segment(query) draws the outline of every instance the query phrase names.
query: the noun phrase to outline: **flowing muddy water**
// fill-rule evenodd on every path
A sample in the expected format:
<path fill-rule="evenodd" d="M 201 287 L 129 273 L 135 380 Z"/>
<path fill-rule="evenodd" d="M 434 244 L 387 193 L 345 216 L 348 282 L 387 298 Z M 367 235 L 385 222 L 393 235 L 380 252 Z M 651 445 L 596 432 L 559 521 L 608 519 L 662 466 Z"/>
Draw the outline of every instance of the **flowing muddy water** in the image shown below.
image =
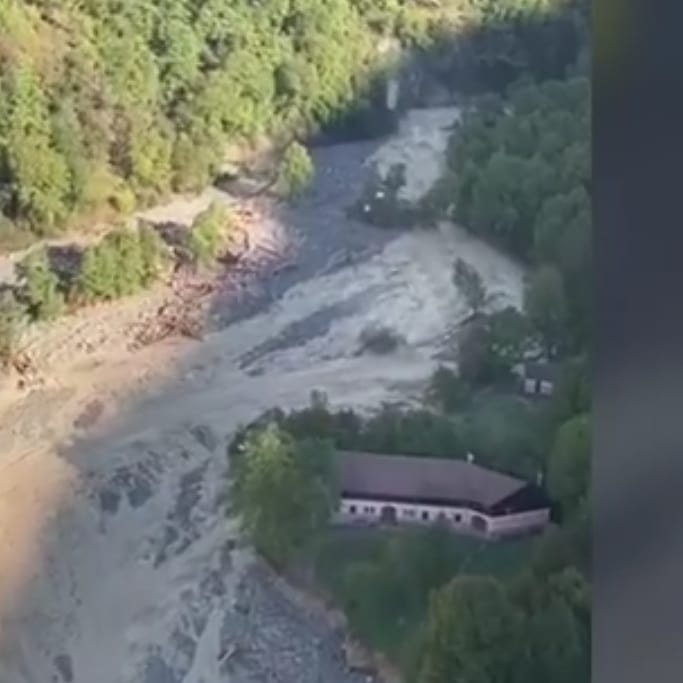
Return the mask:
<path fill-rule="evenodd" d="M 315 388 L 326 392 L 332 404 L 370 410 L 384 401 L 411 401 L 419 396 L 446 332 L 468 313 L 451 280 L 451 266 L 457 254 L 477 267 L 499 305 L 521 303 L 522 274 L 517 265 L 452 225 L 406 233 L 381 232 L 346 220 L 345 207 L 355 199 L 372 162 L 401 156 L 408 164 L 409 182 L 417 182 L 441 163 L 445 133 L 434 135 L 434 111 L 411 112 L 399 133 L 381 148 L 368 144 L 331 147 L 315 151 L 318 173 L 314 188 L 297 205 L 281 209 L 271 218 L 296 246 L 296 267 L 277 273 L 240 311 L 220 299 L 214 303 L 214 329 L 201 343 L 169 342 L 134 353 L 121 351 L 56 369 L 52 383 L 0 408 L 0 679 L 4 683 L 194 683 L 280 681 L 287 683 L 353 683 L 362 679 L 344 669 L 339 635 L 315 614 L 303 612 L 253 569 L 252 558 L 227 511 L 225 445 L 236 426 L 272 406 L 301 407 Z M 389 325 L 406 339 L 405 345 L 385 357 L 358 355 L 359 332 L 373 324 Z M 438 110 L 444 126 L 457 112 Z"/>

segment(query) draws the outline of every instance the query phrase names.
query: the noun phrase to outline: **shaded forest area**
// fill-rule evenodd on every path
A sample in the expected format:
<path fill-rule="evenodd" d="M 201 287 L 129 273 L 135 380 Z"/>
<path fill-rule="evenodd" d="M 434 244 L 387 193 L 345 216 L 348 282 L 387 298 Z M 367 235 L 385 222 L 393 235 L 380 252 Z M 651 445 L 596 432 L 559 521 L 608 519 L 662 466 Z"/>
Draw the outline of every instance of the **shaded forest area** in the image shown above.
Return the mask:
<path fill-rule="evenodd" d="M 170 191 L 192 191 L 207 185 L 219 171 L 226 147 L 268 135 L 274 140 L 306 136 L 325 125 L 362 134 L 361 128 L 382 132 L 374 117 L 378 84 L 392 65 L 380 48 L 388 42 L 400 44 L 451 88 L 503 85 L 525 71 L 554 76 L 575 59 L 583 24 L 580 11 L 564 0 L 445 0 L 437 4 L 405 0 L 273 0 L 266 3 L 247 0 L 163 0 L 159 2 L 104 0 L 64 3 L 49 0 L 0 0 L 0 248 L 15 248 L 37 237 L 112 219 L 157 201 Z"/>

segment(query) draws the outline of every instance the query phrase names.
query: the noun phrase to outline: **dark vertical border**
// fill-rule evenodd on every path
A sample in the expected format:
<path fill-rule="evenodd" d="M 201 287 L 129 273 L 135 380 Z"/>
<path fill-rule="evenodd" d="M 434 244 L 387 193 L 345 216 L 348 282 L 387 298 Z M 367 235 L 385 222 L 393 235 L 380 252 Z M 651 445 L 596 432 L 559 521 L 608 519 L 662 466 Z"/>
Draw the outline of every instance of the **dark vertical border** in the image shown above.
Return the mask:
<path fill-rule="evenodd" d="M 641 3 L 595 0 L 593 7 L 594 158 L 593 167 L 595 254 L 595 311 L 593 503 L 594 507 L 593 682 L 663 683 L 683 681 L 683 32 L 683 4 Z"/>

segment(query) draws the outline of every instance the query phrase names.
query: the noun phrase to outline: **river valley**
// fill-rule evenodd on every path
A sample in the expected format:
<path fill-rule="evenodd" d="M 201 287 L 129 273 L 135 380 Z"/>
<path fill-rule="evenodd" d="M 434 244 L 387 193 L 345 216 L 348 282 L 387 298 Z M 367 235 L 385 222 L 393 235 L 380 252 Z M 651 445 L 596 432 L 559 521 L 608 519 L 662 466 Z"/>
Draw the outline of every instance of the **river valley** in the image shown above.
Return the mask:
<path fill-rule="evenodd" d="M 217 296 L 211 304 L 209 333 L 199 342 L 171 340 L 134 352 L 111 346 L 87 355 L 69 346 L 53 361 L 49 383 L 32 391 L 6 395 L 0 404 L 0 680 L 4 683 L 252 683 L 351 683 L 365 679 L 345 670 L 340 648 L 341 636 L 314 615 L 297 608 L 254 568 L 252 553 L 242 542 L 226 498 L 226 444 L 235 428 L 273 405 L 289 408 L 306 404 L 312 390 L 324 390 L 331 403 L 368 411 L 386 401 L 417 401 L 448 335 L 469 312 L 450 278 L 456 255 L 475 265 L 497 305 L 521 305 L 524 275 L 520 266 L 452 224 L 407 232 L 382 230 L 348 220 L 345 209 L 357 198 L 376 160 L 382 166 L 400 159 L 407 164 L 409 191 L 417 198 L 438 175 L 449 127 L 457 116 L 455 108 L 408 111 L 397 134 L 388 140 L 325 147 L 314 150 L 317 180 L 297 204 L 271 207 L 268 228 L 280 244 L 291 244 L 294 265 L 273 274 L 241 302 Z M 395 352 L 381 356 L 358 354 L 360 332 L 372 325 L 390 326 L 406 341 Z M 97 420 L 81 419 L 96 404 Z"/>

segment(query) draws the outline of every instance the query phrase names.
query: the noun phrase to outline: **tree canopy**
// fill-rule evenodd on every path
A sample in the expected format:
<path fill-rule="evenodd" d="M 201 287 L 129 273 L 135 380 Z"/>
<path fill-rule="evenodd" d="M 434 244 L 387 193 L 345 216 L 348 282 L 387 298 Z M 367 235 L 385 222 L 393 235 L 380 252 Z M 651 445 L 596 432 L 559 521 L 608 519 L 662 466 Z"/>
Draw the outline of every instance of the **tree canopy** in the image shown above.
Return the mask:
<path fill-rule="evenodd" d="M 152 202 L 169 191 L 189 191 L 201 187 L 218 171 L 225 146 L 264 134 L 299 135 L 367 107 L 375 78 L 386 66 L 380 49 L 387 35 L 422 52 L 434 50 L 437 62 L 447 53 L 450 61 L 475 73 L 504 69 L 509 75 L 546 66 L 549 55 L 538 53 L 539 35 L 556 35 L 560 26 L 572 33 L 574 9 L 570 0 L 542 4 L 532 0 L 507 0 L 495 3 L 467 0 L 429 5 L 418 1 L 282 0 L 255 3 L 251 0 L 151 0 L 63 2 L 4 0 L 0 1 L 0 74 L 0 212 L 6 244 L 19 243 L 16 233 L 48 234 L 65 227 L 108 218 Z M 577 213 L 578 196 L 564 208 L 569 215 Z M 510 45 L 518 56 L 510 68 Z M 581 167 L 581 150 L 576 150 L 576 169 Z M 564 62 L 573 61 L 573 54 L 565 49 Z M 462 33 L 459 41 L 448 41 L 456 33 Z"/>
<path fill-rule="evenodd" d="M 577 75 L 566 79 L 541 82 L 524 80 L 514 83 L 503 95 L 493 94 L 476 99 L 464 113 L 451 138 L 448 151 L 448 171 L 436 185 L 427 201 L 431 211 L 453 217 L 474 233 L 495 242 L 532 265 L 534 269 L 527 290 L 526 309 L 546 347 L 554 349 L 561 342 L 564 347 L 575 351 L 586 346 L 590 337 L 590 271 L 591 267 L 589 81 L 584 75 Z"/>
<path fill-rule="evenodd" d="M 281 565 L 325 523 L 333 505 L 333 493 L 330 463 L 331 458 L 329 445 L 320 441 L 307 441 L 297 442 L 287 433 L 272 423 L 262 429 L 251 432 L 245 442 L 235 466 L 234 493 L 244 528 L 257 549 L 274 564 Z"/>
<path fill-rule="evenodd" d="M 514 671 L 519 661 L 518 650 L 520 642 L 520 616 L 506 593 L 504 585 L 497 580 L 489 577 L 461 575 L 455 578 L 433 594 L 425 628 L 424 648 L 418 679 L 420 683 L 450 683 L 457 671 L 457 679 L 463 683 L 508 683 L 515 680 Z"/>

